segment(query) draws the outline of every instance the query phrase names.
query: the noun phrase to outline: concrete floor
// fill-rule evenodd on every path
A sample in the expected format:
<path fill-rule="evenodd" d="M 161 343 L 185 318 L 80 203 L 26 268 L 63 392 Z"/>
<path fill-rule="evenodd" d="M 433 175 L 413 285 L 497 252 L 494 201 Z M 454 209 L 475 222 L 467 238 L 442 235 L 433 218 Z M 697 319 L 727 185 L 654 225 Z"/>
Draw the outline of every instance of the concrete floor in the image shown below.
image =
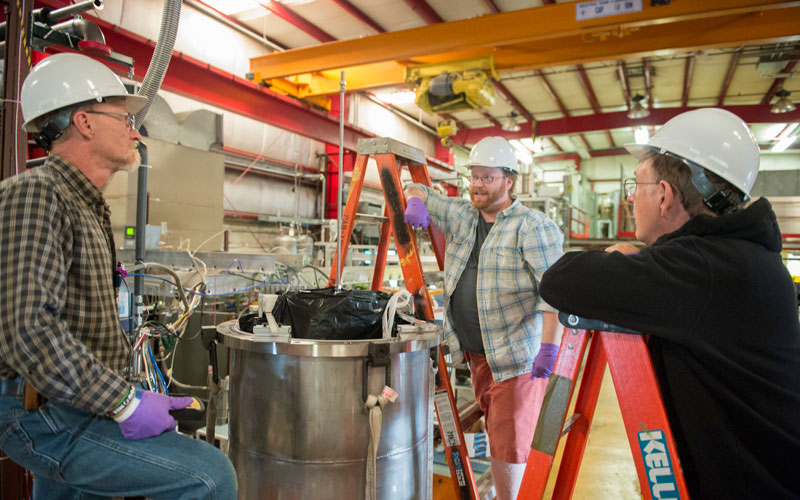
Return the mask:
<path fill-rule="evenodd" d="M 573 500 L 605 499 L 622 500 L 638 500 L 642 498 L 630 447 L 625 431 L 618 402 L 609 371 L 606 370 L 577 482 Z M 558 467 L 566 437 L 561 439 L 544 498 L 551 498 Z"/>

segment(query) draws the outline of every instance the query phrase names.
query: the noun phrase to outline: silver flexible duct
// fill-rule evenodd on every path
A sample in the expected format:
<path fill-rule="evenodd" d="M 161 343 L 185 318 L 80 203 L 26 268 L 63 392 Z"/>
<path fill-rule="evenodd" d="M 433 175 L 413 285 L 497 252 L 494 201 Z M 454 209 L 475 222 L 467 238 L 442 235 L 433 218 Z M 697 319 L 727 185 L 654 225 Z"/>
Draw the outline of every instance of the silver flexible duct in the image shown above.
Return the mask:
<path fill-rule="evenodd" d="M 159 36 L 152 59 L 139 91 L 139 95 L 147 97 L 147 104 L 135 115 L 135 125 L 137 129 L 141 126 L 154 98 L 162 83 L 170 61 L 177 33 L 181 7 L 181 0 L 165 0 Z"/>

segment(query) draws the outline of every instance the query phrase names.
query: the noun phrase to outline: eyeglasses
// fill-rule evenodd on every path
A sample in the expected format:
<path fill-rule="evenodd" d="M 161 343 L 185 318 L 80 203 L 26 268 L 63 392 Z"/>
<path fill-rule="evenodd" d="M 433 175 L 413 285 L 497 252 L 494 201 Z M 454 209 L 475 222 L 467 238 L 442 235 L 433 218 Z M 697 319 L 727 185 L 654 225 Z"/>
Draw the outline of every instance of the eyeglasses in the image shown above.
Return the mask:
<path fill-rule="evenodd" d="M 135 114 L 130 113 L 107 111 L 89 110 L 84 111 L 90 114 L 99 114 L 113 116 L 122 118 L 124 122 L 126 122 L 131 129 L 135 129 Z"/>
<path fill-rule="evenodd" d="M 637 182 L 635 178 L 628 178 L 623 181 L 623 188 L 628 197 L 632 197 L 636 191 L 638 185 L 657 184 L 661 181 L 651 182 Z"/>
<path fill-rule="evenodd" d="M 490 184 L 496 179 L 503 177 L 501 176 L 466 176 L 467 180 L 472 183 L 475 183 L 479 182 L 485 185 Z"/>

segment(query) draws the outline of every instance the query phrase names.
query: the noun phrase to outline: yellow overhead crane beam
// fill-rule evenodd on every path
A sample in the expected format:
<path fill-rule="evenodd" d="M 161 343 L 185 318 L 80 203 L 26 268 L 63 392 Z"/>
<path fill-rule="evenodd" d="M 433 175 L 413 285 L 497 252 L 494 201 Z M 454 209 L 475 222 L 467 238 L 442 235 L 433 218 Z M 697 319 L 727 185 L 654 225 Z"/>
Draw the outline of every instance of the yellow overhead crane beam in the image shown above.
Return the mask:
<path fill-rule="evenodd" d="M 576 8 L 581 2 L 562 3 L 450 22 L 278 52 L 251 59 L 251 73 L 255 81 L 270 85 L 298 98 L 338 93 L 339 71 L 345 70 L 349 91 L 402 83 L 406 67 L 418 64 L 439 63 L 463 59 L 493 56 L 497 71 L 523 70 L 602 60 L 748 44 L 800 40 L 800 1 L 766 0 L 672 0 L 669 5 L 653 6 L 643 1 L 642 11 L 581 21 L 576 20 Z M 288 86 L 277 79 L 286 79 Z"/>

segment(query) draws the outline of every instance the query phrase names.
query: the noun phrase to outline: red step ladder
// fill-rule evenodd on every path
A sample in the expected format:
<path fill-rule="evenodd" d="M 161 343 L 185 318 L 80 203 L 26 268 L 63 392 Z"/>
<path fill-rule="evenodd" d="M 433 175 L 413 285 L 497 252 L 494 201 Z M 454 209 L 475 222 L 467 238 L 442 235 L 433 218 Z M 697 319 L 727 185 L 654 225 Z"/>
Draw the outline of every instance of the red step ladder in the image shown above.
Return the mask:
<path fill-rule="evenodd" d="M 400 175 L 403 165 L 408 168 L 413 181 L 428 186 L 432 185 L 427 169 L 425 156 L 422 151 L 389 138 L 361 138 L 357 144 L 357 156 L 352 174 L 346 205 L 342 217 L 340 240 L 340 254 L 344 263 L 352 234 L 367 164 L 370 156 L 376 161 L 382 189 L 386 203 L 385 215 L 386 219 L 382 224 L 371 289 L 381 290 L 389 245 L 389 237 L 393 236 L 406 287 L 413 296 L 416 314 L 422 319 L 430 321 L 434 319 L 432 301 L 428 294 L 414 231 L 403 221 L 406 202 Z M 477 488 L 469 457 L 443 351 L 440 347 L 438 357 L 438 373 L 434 402 L 451 477 L 459 500 L 478 500 Z M 431 224 L 428 230 L 439 269 L 443 270 L 445 241 L 443 233 Z M 338 262 L 334 258 L 328 286 L 335 286 Z"/>
<path fill-rule="evenodd" d="M 603 330 L 617 329 L 612 325 L 561 313 L 560 320 L 567 328 L 563 336 L 556 365 L 550 377 L 518 498 L 518 500 L 539 500 L 543 497 L 560 437 L 569 432 L 551 499 L 569 499 L 573 494 L 606 365 L 608 364 L 619 402 L 644 499 L 689 499 L 688 493 L 649 353 L 643 336 Z M 567 419 L 567 414 L 578 379 L 581 365 L 588 344 L 588 352 L 573 415 Z"/>

